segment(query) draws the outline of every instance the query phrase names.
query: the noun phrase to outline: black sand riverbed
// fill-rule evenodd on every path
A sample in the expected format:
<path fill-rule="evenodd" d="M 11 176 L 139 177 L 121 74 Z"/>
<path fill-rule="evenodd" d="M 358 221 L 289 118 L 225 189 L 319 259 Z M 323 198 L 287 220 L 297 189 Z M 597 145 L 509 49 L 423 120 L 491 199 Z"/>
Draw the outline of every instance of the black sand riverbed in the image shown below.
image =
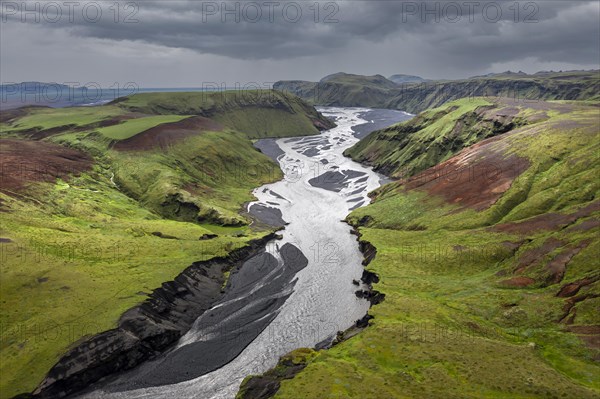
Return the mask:
<path fill-rule="evenodd" d="M 386 109 L 371 109 L 361 113 L 358 115 L 363 119 L 367 120 L 368 122 L 351 127 L 355 137 L 361 139 L 367 136 L 370 132 L 381 129 L 400 122 L 408 120 L 413 116 L 402 111 Z"/>
<path fill-rule="evenodd" d="M 295 274 L 308 265 L 308 260 L 297 247 L 288 243 L 279 248 L 281 263 L 272 255 L 266 252 L 257 255 L 244 263 L 242 267 L 232 271 L 225 294 L 218 304 L 204 314 L 196 321 L 188 334 L 192 343 L 183 344 L 160 357 L 120 376 L 116 381 L 103 388 L 108 391 L 116 392 L 134 389 L 178 383 L 199 377 L 223 366 L 238 356 L 276 317 L 280 308 L 291 294 L 295 285 Z"/>

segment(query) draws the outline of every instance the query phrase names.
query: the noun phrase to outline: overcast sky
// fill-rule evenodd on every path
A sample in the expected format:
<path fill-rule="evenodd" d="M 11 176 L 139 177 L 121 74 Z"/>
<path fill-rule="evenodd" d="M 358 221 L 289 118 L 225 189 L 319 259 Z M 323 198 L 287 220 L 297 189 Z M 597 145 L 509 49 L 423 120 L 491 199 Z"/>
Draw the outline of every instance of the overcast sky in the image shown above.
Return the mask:
<path fill-rule="evenodd" d="M 326 75 L 340 71 L 370 75 L 414 74 L 429 78 L 459 78 L 507 70 L 533 72 L 541 70 L 598 69 L 600 61 L 600 1 L 485 2 L 461 1 L 454 2 L 358 1 L 256 1 L 224 2 L 186 1 L 121 1 L 117 7 L 114 0 L 103 2 L 27 1 L 12 2 L 1 0 L 0 79 L 2 83 L 32 80 L 63 83 L 72 82 L 97 82 L 104 87 L 132 82 L 142 87 L 199 87 L 213 83 L 230 87 L 255 82 L 260 86 L 282 79 L 318 80 Z"/>

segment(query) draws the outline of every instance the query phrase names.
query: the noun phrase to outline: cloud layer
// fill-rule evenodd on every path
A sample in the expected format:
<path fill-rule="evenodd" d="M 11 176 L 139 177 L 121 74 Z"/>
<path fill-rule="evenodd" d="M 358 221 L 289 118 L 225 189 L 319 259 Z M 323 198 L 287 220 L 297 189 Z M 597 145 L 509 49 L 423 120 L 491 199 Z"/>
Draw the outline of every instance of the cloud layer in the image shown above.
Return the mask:
<path fill-rule="evenodd" d="M 113 2 L 82 1 L 68 7 L 66 2 L 2 2 L 1 47 L 2 81 L 33 80 L 63 81 L 70 76 L 73 80 L 102 81 L 134 79 L 144 86 L 192 86 L 206 81 L 243 82 L 298 78 L 316 80 L 329 73 L 340 71 L 367 74 L 413 73 L 435 78 L 466 77 L 509 65 L 531 72 L 548 67 L 564 69 L 577 68 L 598 68 L 600 61 L 600 3 L 595 1 L 543 2 L 475 2 L 339 1 L 335 2 L 271 1 L 206 2 L 189 0 L 185 1 Z"/>

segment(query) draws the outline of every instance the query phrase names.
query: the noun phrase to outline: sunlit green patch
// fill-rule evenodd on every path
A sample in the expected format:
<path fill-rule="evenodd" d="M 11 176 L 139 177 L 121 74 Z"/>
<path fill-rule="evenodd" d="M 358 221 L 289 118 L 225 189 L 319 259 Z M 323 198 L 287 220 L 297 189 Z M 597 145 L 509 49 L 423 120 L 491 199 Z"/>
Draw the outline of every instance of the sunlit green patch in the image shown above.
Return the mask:
<path fill-rule="evenodd" d="M 124 109 L 111 105 L 97 107 L 83 107 L 61 108 L 37 108 L 33 109 L 25 116 L 12 123 L 11 128 L 17 130 L 24 130 L 36 128 L 47 129 L 63 126 L 83 126 L 99 122 L 106 119 L 116 117 L 125 113 Z"/>
<path fill-rule="evenodd" d="M 322 117 L 311 107 L 296 97 L 286 93 L 273 90 L 241 90 L 237 91 L 194 92 L 184 93 L 143 93 L 132 96 L 120 103 L 121 107 L 130 111 L 151 114 L 199 115 L 211 118 L 230 128 L 243 133 L 252 138 L 301 136 L 319 133 L 318 129 L 314 126 L 313 122 Z"/>
<path fill-rule="evenodd" d="M 158 125 L 165 123 L 176 122 L 186 118 L 186 116 L 172 115 L 161 115 L 159 116 L 150 116 L 134 119 L 129 119 L 119 124 L 97 129 L 97 131 L 106 137 L 112 139 L 121 140 L 129 138 Z"/>

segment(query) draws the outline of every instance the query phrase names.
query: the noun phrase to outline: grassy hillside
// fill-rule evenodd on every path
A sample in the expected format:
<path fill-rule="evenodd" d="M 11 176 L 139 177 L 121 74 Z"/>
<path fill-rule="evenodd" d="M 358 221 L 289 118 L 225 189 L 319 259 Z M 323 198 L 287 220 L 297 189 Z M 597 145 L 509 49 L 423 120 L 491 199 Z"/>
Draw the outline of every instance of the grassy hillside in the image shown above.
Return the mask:
<path fill-rule="evenodd" d="M 246 134 L 252 138 L 298 136 L 318 133 L 318 129 L 330 128 L 333 126 L 330 121 L 320 115 L 313 107 L 308 105 L 296 96 L 271 90 L 250 90 L 244 91 L 202 92 L 179 93 L 175 96 L 171 93 L 144 93 L 131 96 L 122 101 L 118 101 L 118 106 L 129 111 L 148 114 L 171 115 L 197 115 L 209 118 L 219 122 L 228 127 Z"/>
<path fill-rule="evenodd" d="M 537 113 L 520 109 L 517 102 L 502 98 L 500 106 L 495 105 L 492 98 L 474 98 L 457 100 L 440 107 L 422 113 L 407 122 L 397 124 L 371 134 L 344 153 L 358 162 L 369 164 L 377 171 L 395 178 L 413 175 L 447 159 L 461 149 L 469 146 L 483 139 L 504 133 L 516 127 L 530 123 L 529 121 L 541 117 L 541 112 Z"/>
<path fill-rule="evenodd" d="M 9 129 L 20 130 L 46 130 L 64 126 L 68 126 L 72 128 L 97 124 L 104 120 L 109 120 L 124 113 L 119 107 L 111 106 L 97 107 L 56 108 L 37 107 L 25 108 L 21 110 L 21 115 L 17 120 L 13 120 L 11 124 L 3 127 L 1 132 L 6 133 Z M 12 113 L 18 114 L 18 110 L 6 112 L 8 119 Z"/>
<path fill-rule="evenodd" d="M 274 84 L 275 89 L 297 95 L 312 104 L 332 106 L 359 106 L 396 109 L 416 113 L 441 105 L 449 101 L 467 97 L 489 96 L 494 97 L 508 97 L 520 100 L 598 100 L 600 89 L 600 71 L 575 71 L 571 72 L 542 72 L 532 75 L 512 73 L 497 74 L 452 81 L 429 81 L 422 83 L 410 83 L 398 84 L 386 79 L 381 80 L 375 76 L 365 76 L 342 74 L 334 74 L 334 78 L 318 82 L 294 81 L 281 81 Z"/>
<path fill-rule="evenodd" d="M 205 102 L 202 108 L 190 108 L 199 94 L 160 93 L 134 96 L 106 106 L 56 109 L 31 107 L 2 114 L 0 129 L 1 188 L 0 193 L 1 296 L 2 300 L 0 321 L 2 328 L 0 379 L 0 397 L 5 398 L 34 389 L 49 369 L 68 348 L 84 338 L 114 327 L 123 312 L 146 299 L 151 291 L 175 277 L 193 262 L 223 255 L 253 239 L 271 233 L 271 228 L 252 224 L 239 213 L 244 203 L 253 199 L 250 190 L 265 183 L 281 179 L 281 172 L 276 164 L 253 147 L 249 137 L 318 133 L 317 126 L 331 124 L 312 108 L 291 97 L 278 94 L 263 103 L 253 100 L 247 108 L 240 98 L 229 109 L 227 103 Z M 245 119 L 249 109 L 260 109 L 265 120 Z M 200 236 L 217 234 L 216 238 L 199 241 Z M 236 126 L 248 126 L 248 130 L 235 130 Z M 212 118 L 197 115 L 204 112 Z M 167 103 L 170 110 L 162 112 Z"/>
<path fill-rule="evenodd" d="M 539 102 L 531 106 L 520 105 L 514 114 L 526 118 L 528 123 L 465 148 L 455 147 L 453 156 L 431 168 L 376 190 L 373 204 L 353 212 L 347 219 L 358 228 L 363 242 L 372 244 L 378 252 L 367 269 L 380 277 L 372 287 L 385 295 L 385 300 L 368 311 L 374 318 L 367 329 L 326 351 L 319 351 L 297 362 L 308 365 L 295 378 L 282 380 L 276 398 L 451 398 L 596 398 L 600 393 L 600 358 L 599 275 L 597 265 L 600 247 L 599 158 L 600 145 L 598 107 L 575 103 L 563 104 Z M 440 122 L 462 107 L 465 117 L 474 111 L 461 100 L 416 118 L 428 120 L 423 137 L 415 133 L 394 149 L 413 165 L 419 157 L 407 153 L 406 145 L 416 153 L 427 147 L 423 140 L 436 124 L 435 111 Z M 515 104 L 478 99 L 476 105 L 498 111 Z M 472 127 L 456 129 L 456 137 L 476 140 Z M 379 162 L 375 153 L 371 161 Z"/>
<path fill-rule="evenodd" d="M 145 131 L 160 124 L 180 121 L 188 116 L 170 115 L 158 115 L 156 116 L 150 116 L 126 120 L 122 123 L 101 128 L 97 130 L 101 135 L 109 139 L 120 140 L 127 139 Z"/>

